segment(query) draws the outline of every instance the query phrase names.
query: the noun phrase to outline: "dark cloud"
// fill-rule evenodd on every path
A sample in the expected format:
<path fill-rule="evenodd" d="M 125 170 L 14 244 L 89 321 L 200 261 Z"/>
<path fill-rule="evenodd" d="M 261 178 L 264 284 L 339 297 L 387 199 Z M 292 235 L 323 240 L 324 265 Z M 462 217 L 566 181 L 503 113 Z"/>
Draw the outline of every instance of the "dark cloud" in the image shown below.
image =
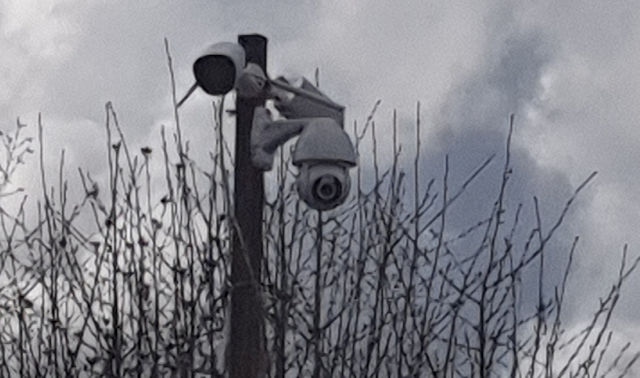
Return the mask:
<path fill-rule="evenodd" d="M 522 147 L 526 142 L 518 141 L 519 129 L 527 124 L 519 120 L 525 106 L 535 100 L 539 90 L 540 76 L 545 66 L 551 59 L 551 46 L 546 45 L 542 38 L 536 33 L 523 33 L 508 38 L 502 43 L 492 46 L 493 50 L 488 50 L 487 64 L 481 67 L 466 81 L 450 93 L 441 110 L 437 123 L 437 129 L 425 150 L 431 161 L 437 160 L 447 153 L 450 157 L 451 166 L 458 172 L 452 172 L 452 181 L 460 183 L 483 160 L 496 153 L 496 161 L 485 175 L 489 177 L 486 183 L 477 183 L 483 188 L 477 188 L 478 192 L 496 193 L 502 168 L 510 114 L 515 114 L 514 142 L 512 148 L 512 163 L 514 170 L 513 180 L 510 184 L 515 199 L 528 201 L 538 188 L 542 192 L 536 194 L 542 198 L 549 192 L 554 198 L 565 197 L 570 191 L 568 181 L 558 172 L 538 166 L 532 156 Z"/>
<path fill-rule="evenodd" d="M 538 197 L 544 230 L 548 231 L 559 215 L 562 208 L 574 190 L 567 176 L 556 169 L 540 166 L 524 146 L 521 129 L 528 126 L 522 115 L 527 105 L 535 101 L 540 91 L 540 80 L 546 66 L 553 58 L 554 47 L 534 31 L 521 32 L 517 31 L 503 39 L 499 39 L 487 49 L 486 63 L 479 65 L 473 74 L 450 93 L 441 109 L 436 125 L 438 131 L 432 134 L 423 150 L 426 163 L 422 176 L 440 179 L 443 175 L 444 157 L 448 154 L 450 167 L 449 182 L 450 189 L 453 193 L 484 160 L 495 154 L 494 161 L 450 210 L 448 214 L 449 233 L 456 234 L 490 215 L 499 195 L 504 165 L 510 114 L 515 114 L 515 124 L 510 156 L 512 173 L 509 177 L 505 202 L 505 229 L 510 229 L 518 205 L 523 204 L 519 231 L 516 235 L 517 253 L 521 253 L 527 238 L 536 225 L 533 196 Z M 569 246 L 578 227 L 570 217 L 547 251 L 545 285 L 548 290 L 558 283 L 567 260 Z M 477 245 L 477 236 L 456 245 L 456 252 L 463 256 L 472 252 Z M 537 290 L 537 285 L 528 286 L 526 279 L 523 289 L 525 303 L 530 301 Z"/>

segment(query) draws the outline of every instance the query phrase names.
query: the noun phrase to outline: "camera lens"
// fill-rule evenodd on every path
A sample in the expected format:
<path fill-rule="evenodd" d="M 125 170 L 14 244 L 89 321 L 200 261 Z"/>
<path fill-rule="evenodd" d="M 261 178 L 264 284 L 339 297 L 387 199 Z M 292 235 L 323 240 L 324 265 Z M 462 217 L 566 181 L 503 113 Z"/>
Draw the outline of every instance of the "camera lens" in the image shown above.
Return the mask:
<path fill-rule="evenodd" d="M 214 95 L 218 95 L 225 94 L 234 88 L 236 75 L 236 69 L 232 60 L 225 56 L 217 55 L 209 55 L 200 58 L 195 62 L 193 68 L 195 76 L 199 86 L 207 93 Z"/>
<path fill-rule="evenodd" d="M 342 193 L 342 186 L 339 180 L 335 176 L 331 175 L 325 175 L 316 180 L 313 186 L 313 195 L 319 200 L 328 203 L 335 201 L 339 199 Z"/>

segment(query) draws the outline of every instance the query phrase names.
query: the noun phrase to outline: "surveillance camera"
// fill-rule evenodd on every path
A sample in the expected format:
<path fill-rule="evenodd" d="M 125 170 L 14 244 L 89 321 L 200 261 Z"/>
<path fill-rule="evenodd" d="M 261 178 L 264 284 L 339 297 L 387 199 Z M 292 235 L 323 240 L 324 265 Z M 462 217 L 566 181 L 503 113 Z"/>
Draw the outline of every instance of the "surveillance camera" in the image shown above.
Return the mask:
<path fill-rule="evenodd" d="M 346 166 L 337 164 L 325 163 L 319 163 L 315 164 L 304 164 L 300 167 L 300 171 L 296 182 L 296 186 L 300 197 L 311 207 L 318 210 L 329 210 L 338 206 L 344 202 L 350 190 L 350 180 L 348 171 Z"/>
<path fill-rule="evenodd" d="M 268 79 L 261 67 L 254 63 L 246 63 L 245 51 L 239 44 L 227 42 L 220 42 L 209 47 L 202 56 L 194 62 L 193 70 L 197 85 L 207 93 L 213 95 L 223 95 L 236 88 L 238 96 L 247 98 L 252 97 L 259 97 L 264 94 Z"/>
<path fill-rule="evenodd" d="M 345 202 L 350 189 L 350 181 L 348 169 L 356 165 L 356 156 L 354 148 L 348 136 L 332 118 L 315 118 L 309 120 L 298 140 L 292 158 L 292 163 L 300 169 L 296 181 L 296 185 L 299 195 L 310 207 L 320 210 L 330 210 Z"/>
<path fill-rule="evenodd" d="M 221 95 L 230 92 L 235 86 L 242 74 L 246 64 L 245 57 L 245 51 L 239 44 L 228 42 L 222 42 L 211 45 L 204 54 L 195 61 L 193 65 L 193 71 L 198 85 L 207 93 L 213 95 Z"/>

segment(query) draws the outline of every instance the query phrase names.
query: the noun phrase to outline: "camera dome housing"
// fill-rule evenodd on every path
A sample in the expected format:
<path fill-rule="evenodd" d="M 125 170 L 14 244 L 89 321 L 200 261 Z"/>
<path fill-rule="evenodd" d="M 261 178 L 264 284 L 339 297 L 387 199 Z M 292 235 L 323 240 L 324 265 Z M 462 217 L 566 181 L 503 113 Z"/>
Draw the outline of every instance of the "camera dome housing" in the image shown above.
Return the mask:
<path fill-rule="evenodd" d="M 299 137 L 293 155 L 293 164 L 299 168 L 299 174 L 296 181 L 296 187 L 301 198 L 311 207 L 318 210 L 330 210 L 344 203 L 350 190 L 350 179 L 348 169 L 356 165 L 356 154 L 353 146 L 348 136 L 332 118 L 316 118 L 310 120 Z"/>
<path fill-rule="evenodd" d="M 330 162 L 351 167 L 355 166 L 357 161 L 355 150 L 348 136 L 335 120 L 331 118 L 314 118 L 309 120 L 298 140 L 292 157 L 292 161 L 295 166 L 301 166 L 308 162 Z"/>

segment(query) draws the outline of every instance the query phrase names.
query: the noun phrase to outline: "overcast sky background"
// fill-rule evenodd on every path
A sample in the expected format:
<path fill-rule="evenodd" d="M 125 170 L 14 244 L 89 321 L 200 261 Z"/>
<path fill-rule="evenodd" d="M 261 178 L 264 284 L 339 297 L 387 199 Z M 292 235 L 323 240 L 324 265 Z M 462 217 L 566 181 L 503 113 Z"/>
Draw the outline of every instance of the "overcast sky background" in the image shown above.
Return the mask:
<path fill-rule="evenodd" d="M 298 74 L 311 78 L 318 66 L 322 90 L 347 107 L 347 122 L 363 122 L 375 101 L 383 100 L 377 114 L 378 133 L 390 133 L 392 111 L 397 108 L 401 133 L 411 151 L 416 102 L 422 103 L 424 177 L 441 174 L 443 154 L 450 153 L 454 173 L 462 177 L 488 155 L 503 150 L 509 113 L 516 114 L 514 191 L 517 199 L 530 202 L 534 193 L 543 201 L 543 214 L 553 218 L 574 188 L 595 169 L 600 173 L 572 212 L 572 226 L 563 231 L 569 242 L 575 233 L 582 236 L 575 294 L 577 302 L 593 304 L 609 287 L 626 242 L 635 256 L 640 247 L 640 149 L 640 105 L 640 9 L 634 1 L 393 1 L 160 1 L 0 0 L 0 130 L 11 130 L 18 116 L 34 133 L 38 111 L 43 113 L 51 170 L 63 146 L 72 180 L 78 165 L 98 174 L 104 171 L 104 103 L 112 100 L 131 145 L 158 147 L 160 125 L 172 126 L 169 83 L 163 38 L 170 40 L 179 93 L 183 93 L 192 83 L 191 64 L 205 46 L 218 41 L 235 41 L 238 34 L 257 32 L 269 37 L 269 74 Z M 210 100 L 200 91 L 181 109 L 187 134 L 197 148 L 210 140 Z M 629 335 L 640 328 L 635 319 L 640 307 L 640 299 L 635 295 L 640 279 L 633 279 L 627 288 L 617 326 Z M 31 170 L 22 170 L 16 180 L 16 185 L 39 186 Z M 486 211 L 477 204 L 489 202 L 480 197 L 464 202 L 473 211 Z M 480 184 L 478 197 L 490 192 L 490 183 Z"/>

